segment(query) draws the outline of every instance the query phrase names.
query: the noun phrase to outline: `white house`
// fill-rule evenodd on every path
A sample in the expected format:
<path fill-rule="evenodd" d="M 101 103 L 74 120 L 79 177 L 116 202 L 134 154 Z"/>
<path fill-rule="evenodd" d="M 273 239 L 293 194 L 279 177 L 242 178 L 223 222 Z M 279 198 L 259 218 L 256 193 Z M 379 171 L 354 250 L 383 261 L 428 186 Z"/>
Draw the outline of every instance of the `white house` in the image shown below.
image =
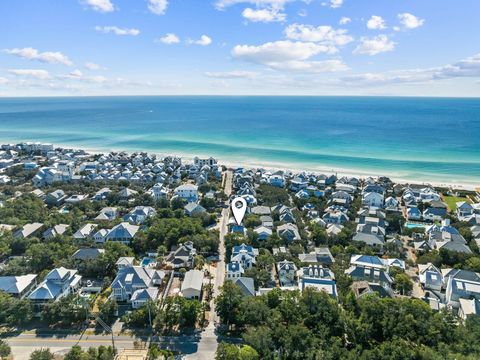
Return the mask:
<path fill-rule="evenodd" d="M 273 186 L 280 187 L 285 187 L 285 179 L 283 175 L 277 174 L 273 174 L 275 175 L 271 175 L 268 179 L 268 183 Z"/>
<path fill-rule="evenodd" d="M 249 245 L 241 244 L 241 245 L 233 247 L 232 252 L 231 258 L 231 262 L 237 262 L 241 264 L 244 269 L 250 269 L 256 261 L 256 257 L 258 254 L 258 249 L 254 249 L 253 247 Z"/>
<path fill-rule="evenodd" d="M 233 279 L 238 278 L 243 276 L 244 272 L 244 270 L 242 266 L 239 262 L 232 262 L 228 264 L 227 265 L 227 279 Z"/>
<path fill-rule="evenodd" d="M 472 205 L 464 201 L 460 202 L 456 202 L 456 213 L 459 220 L 462 220 L 469 217 L 474 214 L 474 209 Z"/>
<path fill-rule="evenodd" d="M 72 270 L 61 267 L 52 270 L 48 273 L 44 280 L 28 297 L 34 304 L 41 305 L 48 301 L 55 301 L 76 291 L 80 287 L 81 276 L 77 274 L 77 270 Z"/>
<path fill-rule="evenodd" d="M 263 225 L 257 227 L 252 231 L 258 235 L 258 239 L 261 240 L 265 240 L 269 238 L 272 234 L 272 229 Z"/>
<path fill-rule="evenodd" d="M 37 274 L 26 274 L 28 275 L 16 276 L 0 276 L 0 290 L 6 293 L 18 298 L 22 298 L 28 294 L 37 284 Z"/>
<path fill-rule="evenodd" d="M 189 184 L 185 184 L 177 187 L 174 191 L 174 195 L 189 202 L 196 202 L 198 199 L 198 187 L 197 185 Z"/>
<path fill-rule="evenodd" d="M 367 192 L 362 195 L 362 204 L 366 206 L 372 207 L 376 207 L 380 208 L 383 207 L 384 199 L 384 198 L 383 194 L 380 194 L 376 192 Z"/>
<path fill-rule="evenodd" d="M 181 292 L 183 296 L 188 299 L 196 299 L 201 300 L 201 295 L 203 283 L 204 275 L 203 271 L 197 270 L 190 270 L 185 273 L 185 277 L 182 283 L 181 288 Z"/>

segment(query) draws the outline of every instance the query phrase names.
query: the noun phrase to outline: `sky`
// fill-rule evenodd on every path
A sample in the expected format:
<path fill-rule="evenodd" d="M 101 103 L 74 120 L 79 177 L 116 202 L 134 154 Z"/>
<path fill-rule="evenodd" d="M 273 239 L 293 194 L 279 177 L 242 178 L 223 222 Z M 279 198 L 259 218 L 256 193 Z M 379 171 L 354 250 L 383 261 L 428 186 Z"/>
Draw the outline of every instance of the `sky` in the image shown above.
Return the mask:
<path fill-rule="evenodd" d="M 79 96 L 102 95 L 299 95 L 432 96 L 480 97 L 480 1 L 476 0 L 0 0 L 0 96 Z"/>

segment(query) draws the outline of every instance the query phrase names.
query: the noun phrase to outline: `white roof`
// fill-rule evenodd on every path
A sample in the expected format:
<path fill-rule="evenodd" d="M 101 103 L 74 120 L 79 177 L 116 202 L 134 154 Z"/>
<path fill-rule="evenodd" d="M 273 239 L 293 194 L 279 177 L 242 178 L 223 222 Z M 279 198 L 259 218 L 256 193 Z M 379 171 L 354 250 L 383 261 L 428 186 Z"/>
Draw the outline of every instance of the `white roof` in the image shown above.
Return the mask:
<path fill-rule="evenodd" d="M 197 185 L 189 184 L 183 184 L 185 185 L 181 185 L 176 188 L 175 191 L 196 191 L 198 190 L 198 186 Z"/>
<path fill-rule="evenodd" d="M 181 289 L 182 292 L 188 289 L 192 289 L 200 291 L 202 287 L 203 283 L 204 274 L 202 271 L 198 270 L 191 270 L 187 272 L 186 272 L 184 280 L 182 284 Z"/>
<path fill-rule="evenodd" d="M 4 276 L 0 277 L 0 290 L 12 294 L 20 294 L 36 279 L 37 275 L 33 274 L 27 274 L 29 275 L 17 276 Z"/>

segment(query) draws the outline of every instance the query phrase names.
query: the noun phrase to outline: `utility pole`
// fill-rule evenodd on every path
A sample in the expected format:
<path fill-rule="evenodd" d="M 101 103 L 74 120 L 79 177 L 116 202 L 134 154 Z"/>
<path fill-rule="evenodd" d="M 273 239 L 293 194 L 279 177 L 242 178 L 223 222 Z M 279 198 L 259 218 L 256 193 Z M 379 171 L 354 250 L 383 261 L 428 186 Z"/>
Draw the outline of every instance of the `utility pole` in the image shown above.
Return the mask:
<path fill-rule="evenodd" d="M 116 353 L 116 351 L 114 341 L 114 336 L 112 328 L 109 326 L 98 316 L 96 319 L 97 324 L 101 325 L 104 330 L 111 333 L 112 339 L 112 346 L 114 354 Z"/>

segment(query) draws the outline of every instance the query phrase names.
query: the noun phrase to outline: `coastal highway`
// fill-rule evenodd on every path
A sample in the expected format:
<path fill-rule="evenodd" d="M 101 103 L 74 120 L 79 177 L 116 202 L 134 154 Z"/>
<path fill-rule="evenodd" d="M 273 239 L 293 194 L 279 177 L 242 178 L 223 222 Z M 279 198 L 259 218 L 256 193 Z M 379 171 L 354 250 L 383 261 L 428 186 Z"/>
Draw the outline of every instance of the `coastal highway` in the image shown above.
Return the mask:
<path fill-rule="evenodd" d="M 34 350 L 42 348 L 48 348 L 55 354 L 62 355 L 69 351 L 72 346 L 79 345 L 85 350 L 91 347 L 108 346 L 112 345 L 111 335 L 98 334 L 82 335 L 78 334 L 64 335 L 60 333 L 54 334 L 44 334 L 22 333 L 9 336 L 1 336 L 0 338 L 7 341 L 11 348 L 14 360 L 28 360 L 30 355 Z M 137 337 L 132 335 L 117 334 L 114 338 L 116 350 L 129 349 L 134 348 L 134 340 L 140 341 L 158 343 L 162 348 L 177 351 L 187 356 L 187 359 L 214 359 L 217 343 L 217 338 L 214 332 L 206 330 L 200 334 L 165 337 L 154 336 L 150 340 L 146 337 Z M 235 342 L 235 338 L 231 341 Z"/>
<path fill-rule="evenodd" d="M 65 354 L 73 345 L 78 345 L 86 349 L 90 347 L 107 346 L 112 345 L 112 340 L 110 335 L 84 335 L 76 334 L 74 335 L 46 334 L 22 333 L 20 334 L 6 337 L 2 336 L 1 338 L 7 341 L 11 348 L 13 356 L 15 360 L 28 360 L 30 353 L 37 349 L 44 348 L 48 348 L 56 354 Z M 135 338 L 130 336 L 121 335 L 115 337 L 115 345 L 117 349 L 132 348 Z"/>

